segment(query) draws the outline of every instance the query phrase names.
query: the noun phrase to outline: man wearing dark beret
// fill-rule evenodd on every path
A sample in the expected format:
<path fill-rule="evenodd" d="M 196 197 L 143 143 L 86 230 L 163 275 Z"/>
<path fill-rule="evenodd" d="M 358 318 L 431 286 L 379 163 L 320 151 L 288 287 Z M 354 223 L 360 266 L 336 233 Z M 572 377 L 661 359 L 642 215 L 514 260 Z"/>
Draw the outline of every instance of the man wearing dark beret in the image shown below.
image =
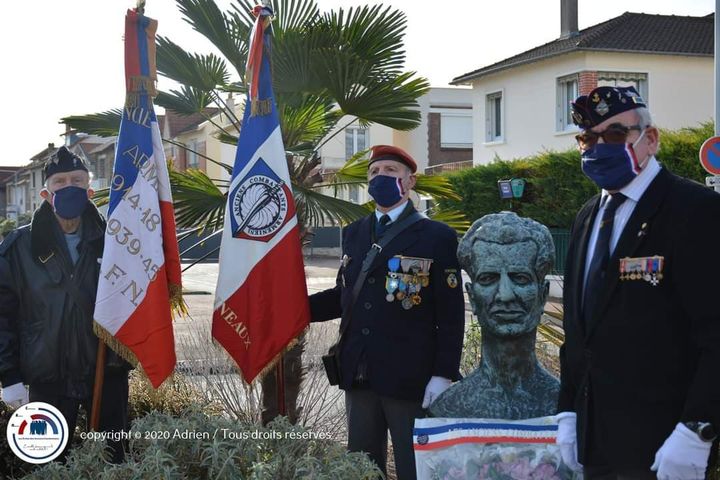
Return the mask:
<path fill-rule="evenodd" d="M 577 136 L 584 173 L 602 190 L 579 211 L 572 228 L 564 282 L 565 342 L 561 349 L 561 387 L 558 412 L 558 440 L 565 463 L 577 470 L 583 470 L 586 479 L 705 479 L 711 448 L 720 430 L 720 311 L 717 307 L 717 276 L 720 260 L 715 251 L 720 241 L 720 196 L 708 188 L 672 174 L 655 160 L 660 135 L 642 98 L 633 87 L 599 87 L 573 102 L 573 118 L 582 130 Z"/>
<path fill-rule="evenodd" d="M 84 161 L 63 146 L 55 152 L 45 166 L 45 184 L 40 194 L 44 201 L 34 213 L 31 224 L 12 231 L 0 245 L 0 381 L 2 385 L 2 401 L 13 407 L 19 407 L 29 401 L 46 402 L 58 408 L 68 422 L 69 433 L 75 430 L 79 405 L 90 415 L 98 340 L 93 331 L 93 314 L 103 248 L 105 222 L 91 201 L 90 175 Z M 104 431 L 127 430 L 128 365 L 112 352 L 108 351 L 99 428 Z M 124 458 L 122 442 L 108 441 L 113 461 L 120 462 Z"/>
<path fill-rule="evenodd" d="M 369 192 L 377 205 L 374 213 L 345 227 L 342 233 L 342 263 L 338 274 L 336 287 L 310 296 L 312 322 L 318 322 L 342 317 L 339 350 L 340 376 L 339 385 L 345 392 L 348 421 L 348 447 L 350 451 L 365 451 L 386 472 L 387 442 L 388 429 L 392 439 L 398 480 L 414 479 L 416 475 L 412 435 L 415 418 L 424 417 L 424 411 L 458 376 L 464 329 L 464 303 L 457 255 L 457 233 L 445 224 L 430 220 L 418 213 L 409 199 L 410 192 L 415 185 L 416 162 L 406 151 L 394 146 L 380 145 L 373 147 L 368 167 Z M 364 262 L 373 249 L 377 250 L 373 263 Z"/>

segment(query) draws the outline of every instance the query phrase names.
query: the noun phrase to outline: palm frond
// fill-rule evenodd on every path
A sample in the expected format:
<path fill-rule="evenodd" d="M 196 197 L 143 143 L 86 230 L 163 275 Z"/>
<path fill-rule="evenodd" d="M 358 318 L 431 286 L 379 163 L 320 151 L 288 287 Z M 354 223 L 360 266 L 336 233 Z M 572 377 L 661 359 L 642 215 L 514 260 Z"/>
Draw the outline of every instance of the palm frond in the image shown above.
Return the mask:
<path fill-rule="evenodd" d="M 326 186 L 335 186 L 366 185 L 368 181 L 367 176 L 368 162 L 367 155 L 369 148 L 358 152 L 346 161 L 344 165 L 325 179 Z M 321 188 L 325 185 L 318 185 L 313 188 Z"/>
<path fill-rule="evenodd" d="M 398 75 L 401 71 L 405 58 L 405 53 L 402 49 L 404 34 L 407 22 L 405 14 L 399 10 L 379 5 L 350 8 L 347 13 L 341 8 L 323 15 L 323 23 L 331 30 L 337 32 L 340 45 L 351 48 L 354 53 L 359 56 L 362 62 L 372 65 L 371 73 L 375 75 L 390 76 Z"/>
<path fill-rule="evenodd" d="M 206 91 L 189 86 L 183 85 L 180 91 L 171 89 L 170 93 L 160 91 L 155 99 L 155 104 L 170 110 L 180 115 L 186 116 L 202 112 L 210 104 L 211 100 L 210 94 Z"/>
<path fill-rule="evenodd" d="M 228 144 L 235 146 L 237 145 L 239 137 L 225 132 L 217 132 L 216 137 L 219 141 L 223 143 Z"/>
<path fill-rule="evenodd" d="M 437 221 L 445 223 L 460 234 L 464 233 L 469 229 L 471 224 L 466 217 L 461 211 L 449 209 L 432 209 L 429 213 L 429 217 Z"/>
<path fill-rule="evenodd" d="M 443 176 L 417 174 L 417 181 L 414 190 L 420 194 L 430 195 L 437 200 L 449 199 L 456 200 L 460 200 L 460 198 L 452 186 L 447 177 Z"/>
<path fill-rule="evenodd" d="M 177 227 L 182 228 L 190 228 L 202 226 L 211 230 L 216 230 L 223 227 L 225 209 L 227 201 L 226 197 L 207 175 L 199 170 L 189 169 L 184 172 L 170 171 L 170 181 L 173 194 Z"/>
<path fill-rule="evenodd" d="M 250 30 L 249 26 L 239 21 L 232 15 L 226 14 L 219 9 L 214 0 L 176 0 L 179 9 L 187 23 L 191 25 L 193 29 L 204 36 L 215 46 L 235 69 L 240 78 L 244 76 Z"/>
<path fill-rule="evenodd" d="M 360 205 L 318 192 L 313 189 L 293 184 L 293 193 L 297 209 L 299 222 L 303 225 L 313 227 L 323 225 L 324 222 L 329 221 L 335 224 L 347 224 L 359 219 L 371 212 L 372 210 L 363 205 Z"/>
<path fill-rule="evenodd" d="M 110 190 L 109 188 L 103 188 L 95 191 L 92 199 L 93 203 L 98 207 L 104 206 L 109 202 Z"/>
<path fill-rule="evenodd" d="M 189 53 L 166 37 L 158 36 L 156 41 L 157 53 L 157 71 L 162 75 L 187 86 L 194 87 L 199 90 L 208 91 L 215 89 L 219 85 L 225 85 L 229 79 L 229 74 L 224 60 L 212 53 L 202 55 Z"/>
<path fill-rule="evenodd" d="M 119 132 L 120 124 L 123 113 L 122 109 L 113 109 L 101 113 L 82 115 L 74 115 L 61 118 L 60 123 L 64 124 L 75 130 L 86 133 L 103 137 L 117 136 Z"/>
<path fill-rule="evenodd" d="M 429 91 L 429 84 L 426 79 L 414 76 L 414 71 L 379 79 L 372 74 L 372 65 L 366 62 L 353 52 L 326 48 L 317 51 L 317 56 L 321 71 L 328 72 L 326 79 L 327 90 L 345 114 L 356 116 L 362 121 L 381 124 L 400 130 L 410 130 L 420 123 L 421 118 L 417 99 Z"/>
<path fill-rule="evenodd" d="M 325 137 L 341 116 L 339 112 L 334 107 L 334 103 L 330 98 L 308 94 L 297 107 L 287 103 L 280 104 L 280 121 L 284 144 L 287 149 L 291 150 L 304 143 L 315 144 Z"/>

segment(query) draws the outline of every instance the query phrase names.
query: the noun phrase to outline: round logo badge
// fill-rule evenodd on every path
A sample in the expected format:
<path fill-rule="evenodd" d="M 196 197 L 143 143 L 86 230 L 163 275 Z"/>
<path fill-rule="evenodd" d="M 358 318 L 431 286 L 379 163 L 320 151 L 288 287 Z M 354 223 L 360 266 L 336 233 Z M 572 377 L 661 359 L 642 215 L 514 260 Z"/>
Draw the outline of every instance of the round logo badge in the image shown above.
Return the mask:
<path fill-rule="evenodd" d="M 240 235 L 253 239 L 264 239 L 270 237 L 284 225 L 288 212 L 288 199 L 282 182 L 278 182 L 266 175 L 255 175 L 244 181 L 237 190 L 232 200 L 232 212 L 238 225 L 234 236 Z"/>
<path fill-rule="evenodd" d="M 417 443 L 420 445 L 426 445 L 429 441 L 429 436 L 426 434 L 422 434 L 417 436 Z"/>
<path fill-rule="evenodd" d="M 7 427 L 7 440 L 10 447 L 17 457 L 28 463 L 41 464 L 49 462 L 57 458 L 63 451 L 69 440 L 68 426 L 66 420 L 60 411 L 52 405 L 42 402 L 32 402 L 18 408 L 9 419 Z"/>

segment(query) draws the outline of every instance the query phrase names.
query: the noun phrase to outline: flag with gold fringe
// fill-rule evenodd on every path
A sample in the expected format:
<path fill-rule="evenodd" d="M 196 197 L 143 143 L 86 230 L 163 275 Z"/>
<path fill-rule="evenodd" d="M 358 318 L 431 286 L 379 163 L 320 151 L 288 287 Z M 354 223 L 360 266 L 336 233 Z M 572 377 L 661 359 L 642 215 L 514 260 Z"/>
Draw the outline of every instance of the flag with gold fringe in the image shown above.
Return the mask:
<path fill-rule="evenodd" d="M 237 363 L 246 382 L 251 382 L 271 366 L 309 324 L 309 309 L 298 225 L 288 169 L 272 87 L 269 51 L 270 47 L 272 10 L 268 5 L 255 7 L 256 20 L 249 48 L 247 72 L 250 83 L 228 197 L 219 262 L 219 274 L 212 325 L 212 335 L 227 351 Z"/>
<path fill-rule="evenodd" d="M 158 24 L 135 9 L 127 12 L 125 23 L 125 54 L 126 100 L 120 127 L 110 192 L 107 227 L 95 311 L 95 332 L 109 347 L 134 364 L 140 363 L 155 389 L 173 372 L 176 361 L 171 309 L 182 305 L 180 263 L 169 177 L 159 128 L 151 99 L 156 95 L 155 32 Z"/>

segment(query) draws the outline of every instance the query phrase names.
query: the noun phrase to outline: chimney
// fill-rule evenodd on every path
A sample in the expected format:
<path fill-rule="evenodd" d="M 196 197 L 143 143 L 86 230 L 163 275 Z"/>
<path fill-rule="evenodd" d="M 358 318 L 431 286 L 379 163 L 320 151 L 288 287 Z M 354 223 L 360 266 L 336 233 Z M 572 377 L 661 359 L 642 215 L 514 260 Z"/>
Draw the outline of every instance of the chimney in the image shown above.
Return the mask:
<path fill-rule="evenodd" d="M 573 36 L 578 35 L 578 7 L 577 0 L 560 0 L 561 6 L 561 34 L 560 39 L 566 39 Z"/>

